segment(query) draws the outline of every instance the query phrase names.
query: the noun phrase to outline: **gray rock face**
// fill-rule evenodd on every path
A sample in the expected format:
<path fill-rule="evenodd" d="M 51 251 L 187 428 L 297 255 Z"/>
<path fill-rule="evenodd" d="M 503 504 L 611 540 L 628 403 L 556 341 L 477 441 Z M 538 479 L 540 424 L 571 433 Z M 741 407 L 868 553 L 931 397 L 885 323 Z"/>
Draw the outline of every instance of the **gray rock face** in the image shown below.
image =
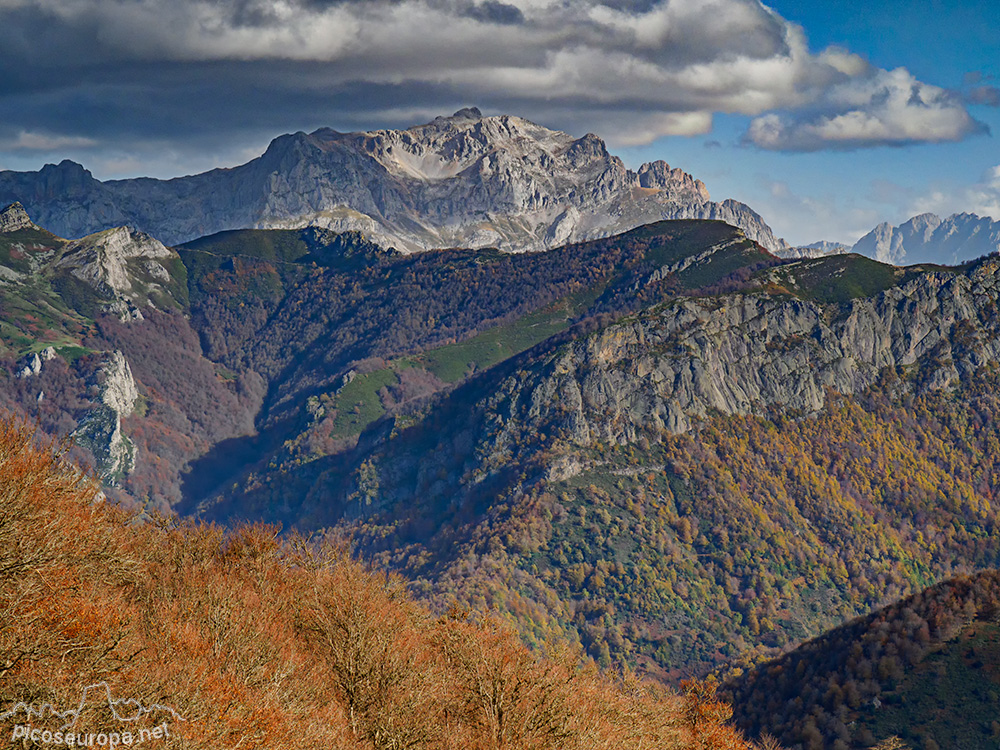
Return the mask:
<path fill-rule="evenodd" d="M 178 268 L 181 262 L 176 252 L 148 235 L 126 227 L 116 227 L 67 244 L 52 264 L 52 269 L 66 271 L 92 288 L 105 301 L 104 310 L 125 322 L 143 321 L 144 317 L 141 310 L 148 305 L 156 306 L 155 299 L 161 304 L 179 305 L 175 295 L 176 288 L 180 282 L 172 278 L 171 267 Z"/>
<path fill-rule="evenodd" d="M 147 273 L 155 268 L 155 272 L 150 274 L 158 280 L 169 280 L 169 272 L 157 262 L 176 257 L 176 253 L 148 235 L 123 227 L 118 227 L 69 243 L 53 267 L 68 269 L 72 275 L 83 281 L 98 291 L 109 296 L 128 298 L 134 297 L 136 291 L 134 287 L 135 275 L 129 267 L 136 262 Z"/>
<path fill-rule="evenodd" d="M 98 472 L 104 482 L 112 484 L 134 469 L 135 446 L 121 432 L 121 419 L 133 413 L 139 394 L 129 364 L 121 351 L 113 351 L 100 369 L 99 382 L 102 405 L 90 410 L 83 418 L 74 434 L 76 441 L 90 450 L 96 459 Z"/>
<path fill-rule="evenodd" d="M 53 347 L 49 346 L 41 351 L 27 355 L 18 363 L 18 368 L 16 372 L 16 377 L 23 379 L 36 376 L 40 374 L 42 370 L 44 362 L 53 360 L 58 355 Z"/>
<path fill-rule="evenodd" d="M 384 130 L 347 134 L 328 129 L 278 137 L 262 156 L 242 166 L 168 181 L 145 179 L 99 182 L 80 166 L 69 161 L 34 173 L 0 172 L 0 199 L 22 200 L 41 224 L 69 238 L 128 223 L 172 244 L 232 228 L 296 228 L 313 224 L 340 231 L 359 230 L 381 244 L 407 251 L 446 247 L 498 247 L 511 251 L 540 250 L 575 241 L 598 238 L 661 219 L 680 218 L 722 219 L 742 228 L 751 239 L 774 251 L 786 247 L 755 212 L 738 202 L 712 203 L 703 183 L 659 160 L 632 172 L 593 134 L 577 138 L 512 116 L 482 117 L 477 109 L 466 110 L 402 131 Z"/>
<path fill-rule="evenodd" d="M 19 202 L 15 202 L 0 211 L 0 233 L 8 233 L 26 229 L 36 228 L 29 217 L 27 213 Z"/>
<path fill-rule="evenodd" d="M 139 398 L 138 392 L 131 368 L 122 352 L 116 350 L 111 353 L 101 369 L 103 375 L 102 400 L 105 405 L 123 417 L 131 415 Z"/>
<path fill-rule="evenodd" d="M 852 251 L 892 265 L 908 265 L 922 263 L 956 265 L 1000 250 L 1000 222 L 973 214 L 963 213 L 943 219 L 933 214 L 924 214 L 914 217 L 896 228 L 887 223 L 881 224 L 855 244 Z"/>
<path fill-rule="evenodd" d="M 531 433 L 560 434 L 574 445 L 632 442 L 645 430 L 683 432 L 709 413 L 734 414 L 759 413 L 773 405 L 808 415 L 823 407 L 828 389 L 851 395 L 870 387 L 887 367 L 913 368 L 916 389 L 942 389 L 965 379 L 1000 356 L 1000 317 L 995 312 L 1000 293 L 1000 260 L 990 260 L 969 274 L 931 273 L 871 298 L 834 307 L 758 293 L 719 298 L 685 299 L 665 309 L 648 312 L 563 347 L 517 376 L 509 377 L 484 404 L 488 428 L 481 444 L 498 462 Z"/>
<path fill-rule="evenodd" d="M 784 249 L 776 251 L 778 257 L 789 259 L 807 259 L 824 257 L 832 255 L 838 255 L 851 252 L 851 248 L 845 245 L 838 243 L 826 241 L 820 241 L 804 246 Z"/>

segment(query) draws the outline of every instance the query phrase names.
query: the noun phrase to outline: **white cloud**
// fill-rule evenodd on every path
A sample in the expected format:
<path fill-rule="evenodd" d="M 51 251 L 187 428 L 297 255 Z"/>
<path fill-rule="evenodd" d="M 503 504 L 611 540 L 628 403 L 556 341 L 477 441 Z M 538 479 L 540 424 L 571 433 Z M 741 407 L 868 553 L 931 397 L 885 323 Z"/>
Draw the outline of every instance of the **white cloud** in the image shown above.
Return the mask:
<path fill-rule="evenodd" d="M 1000 221 L 1000 164 L 986 171 L 979 183 L 960 188 L 935 189 L 914 199 L 909 205 L 910 214 L 934 213 L 944 217 L 956 213 L 972 213 Z"/>
<path fill-rule="evenodd" d="M 660 113 L 636 117 L 625 123 L 608 121 L 606 129 L 601 127 L 600 116 L 596 114 L 593 119 L 598 125 L 597 129 L 607 133 L 614 143 L 626 146 L 634 146 L 647 144 L 665 132 L 675 135 L 686 136 L 702 135 L 710 132 L 712 128 L 712 117 L 710 113 L 702 112 L 692 112 L 688 113 Z"/>
<path fill-rule="evenodd" d="M 54 151 L 78 148 L 90 148 L 96 146 L 97 142 L 93 139 L 81 137 L 53 135 L 33 132 L 21 131 L 16 138 L 5 141 L 0 141 L 0 148 L 10 151 Z"/>
<path fill-rule="evenodd" d="M 957 141 L 982 130 L 982 126 L 971 117 L 958 97 L 944 89 L 917 81 L 907 70 L 901 68 L 891 71 L 873 69 L 826 89 L 816 102 L 806 105 L 801 112 L 789 115 L 767 114 L 753 120 L 745 139 L 757 147 L 772 150 L 812 151 L 827 148 L 848 149 L 876 145 L 898 145 L 920 142 Z"/>
<path fill-rule="evenodd" d="M 939 88 L 917 81 L 907 70 L 880 71 L 849 51 L 834 47 L 811 53 L 804 31 L 757 0 L 668 0 L 639 4 L 610 0 L 202 0 L 0 0 L 0 44 L 16 49 L 21 65 L 61 65 L 44 40 L 24 47 L 9 9 L 36 12 L 51 21 L 53 46 L 76 38 L 73 63 L 128 66 L 132 62 L 202 63 L 272 61 L 297 64 L 331 92 L 351 86 L 429 87 L 458 101 L 490 104 L 519 114 L 554 113 L 553 122 L 593 128 L 584 117 L 603 112 L 597 121 L 613 121 L 619 144 L 647 142 L 661 136 L 705 132 L 715 112 L 756 116 L 746 140 L 763 149 L 808 150 L 958 139 L 978 130 L 962 101 Z M 400 108 L 401 102 L 359 103 L 373 113 Z M 287 82 L 292 83 L 297 71 L 289 67 Z M 225 76 L 218 66 L 208 74 Z"/>

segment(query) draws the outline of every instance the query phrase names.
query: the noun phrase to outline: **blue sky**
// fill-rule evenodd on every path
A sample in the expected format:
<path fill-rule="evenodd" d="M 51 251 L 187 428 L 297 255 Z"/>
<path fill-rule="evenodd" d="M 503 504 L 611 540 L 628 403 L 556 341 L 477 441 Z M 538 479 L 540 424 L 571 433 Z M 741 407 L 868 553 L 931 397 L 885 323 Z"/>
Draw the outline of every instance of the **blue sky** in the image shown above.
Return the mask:
<path fill-rule="evenodd" d="M 594 131 L 632 167 L 659 157 L 703 179 L 715 199 L 737 198 L 757 209 L 780 235 L 797 245 L 822 239 L 851 243 L 884 219 L 897 224 L 917 213 L 973 211 L 1000 219 L 1000 68 L 1000 14 L 990 2 L 811 2 L 780 0 L 766 7 L 757 0 L 171 0 L 0 0 L 0 169 L 34 170 L 67 157 L 82 163 L 101 179 L 146 175 L 164 178 L 242 163 L 259 154 L 279 134 L 328 126 L 341 130 L 405 127 L 475 104 L 487 114 L 514 114 L 579 135 Z"/>
<path fill-rule="evenodd" d="M 701 177 L 715 197 L 731 197 L 745 201 L 763 214 L 776 231 L 795 244 L 824 240 L 851 243 L 881 220 L 897 224 L 925 210 L 945 214 L 975 210 L 977 187 L 990 181 L 989 170 L 1000 164 L 1000 110 L 996 106 L 970 106 L 971 115 L 988 126 L 992 134 L 974 135 L 958 142 L 886 146 L 845 151 L 773 153 L 740 145 L 747 118 L 740 116 L 716 116 L 712 133 L 689 138 L 665 137 L 643 147 L 624 149 L 622 155 L 630 165 L 660 157 Z M 1000 86 L 1000 9 L 993 2 L 892 2 L 871 3 L 849 0 L 828 3 L 784 0 L 769 4 L 785 18 L 803 26 L 814 52 L 836 44 L 861 55 L 882 69 L 906 68 L 921 80 L 961 91 L 977 85 Z"/>

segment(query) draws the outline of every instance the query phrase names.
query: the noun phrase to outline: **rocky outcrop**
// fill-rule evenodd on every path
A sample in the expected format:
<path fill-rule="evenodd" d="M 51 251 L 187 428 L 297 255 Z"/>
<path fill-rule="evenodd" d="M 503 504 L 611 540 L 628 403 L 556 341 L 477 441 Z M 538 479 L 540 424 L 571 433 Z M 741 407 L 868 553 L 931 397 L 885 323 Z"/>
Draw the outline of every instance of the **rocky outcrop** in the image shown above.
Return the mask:
<path fill-rule="evenodd" d="M 5 233 L 10 233 L 26 229 L 34 229 L 38 228 L 32 222 L 27 213 L 19 202 L 15 202 L 0 211 L 0 234 Z"/>
<path fill-rule="evenodd" d="M 514 377 L 508 377 L 482 405 L 487 425 L 481 444 L 499 462 L 531 434 L 561 435 L 571 444 L 628 443 L 646 432 L 683 432 L 708 414 L 757 414 L 777 405 L 793 413 L 809 414 L 823 408 L 828 390 L 854 395 L 871 386 L 886 369 L 900 367 L 912 370 L 911 386 L 920 389 L 948 388 L 1000 357 L 1000 318 L 996 313 L 1000 290 L 1000 260 L 991 260 L 970 273 L 931 272 L 870 299 L 860 299 L 839 307 L 757 293 L 717 298 L 683 299 L 668 308 L 650 311 L 562 347 Z"/>
<path fill-rule="evenodd" d="M 36 376 L 40 374 L 42 370 L 44 362 L 53 360 L 58 355 L 53 347 L 49 346 L 40 351 L 29 354 L 22 358 L 17 366 L 16 373 L 17 378 L 22 379 Z"/>
<path fill-rule="evenodd" d="M 123 353 L 119 351 L 113 351 L 101 369 L 103 381 L 101 398 L 104 405 L 113 410 L 122 417 L 129 416 L 134 411 L 135 405 L 140 398 L 131 369 Z"/>
<path fill-rule="evenodd" d="M 99 370 L 97 381 L 101 394 L 101 405 L 89 410 L 80 421 L 74 436 L 77 442 L 91 451 L 95 458 L 99 475 L 107 484 L 115 484 L 134 469 L 135 446 L 121 431 L 121 419 L 132 414 L 140 398 L 131 369 L 122 352 L 113 351 Z"/>
<path fill-rule="evenodd" d="M 44 226 L 71 238 L 122 224 L 131 224 L 171 244 L 234 228 L 296 228 L 313 224 L 339 231 L 359 230 L 381 244 L 406 251 L 446 247 L 498 247 L 511 251 L 540 250 L 575 241 L 598 238 L 666 218 L 723 219 L 743 229 L 747 236 L 773 251 L 786 247 L 755 212 L 735 201 L 712 203 L 703 183 L 659 160 L 631 171 L 593 133 L 578 138 L 511 116 L 484 117 L 473 107 L 413 128 L 344 134 L 328 129 L 277 137 L 262 156 L 240 167 L 166 181 L 142 179 L 99 182 L 79 165 L 67 161 L 34 173 L 0 172 L 0 198 L 21 199 Z"/>
<path fill-rule="evenodd" d="M 956 214 L 944 219 L 929 213 L 916 216 L 898 227 L 885 223 L 879 225 L 855 244 L 852 251 L 892 265 L 907 265 L 925 263 L 956 265 L 1000 250 L 1000 222 L 968 213 Z"/>
<path fill-rule="evenodd" d="M 786 249 L 776 251 L 776 256 L 787 259 L 808 259 L 826 257 L 832 255 L 839 255 L 851 252 L 851 248 L 846 245 L 838 243 L 826 241 L 820 241 L 805 246 L 797 247 L 790 247 Z"/>
<path fill-rule="evenodd" d="M 143 320 L 141 309 L 148 305 L 182 306 L 175 296 L 184 283 L 173 278 L 171 269 L 182 267 L 177 253 L 149 235 L 126 227 L 118 227 L 76 240 L 66 245 L 51 266 L 54 271 L 66 272 L 91 287 L 104 302 L 104 310 L 126 322 Z"/>
<path fill-rule="evenodd" d="M 69 270 L 72 275 L 86 283 L 105 296 L 130 298 L 136 295 L 134 274 L 130 266 L 137 265 L 156 279 L 169 279 L 169 272 L 158 261 L 177 257 L 176 253 L 146 234 L 124 227 L 117 227 L 73 242 L 66 246 L 53 267 Z"/>

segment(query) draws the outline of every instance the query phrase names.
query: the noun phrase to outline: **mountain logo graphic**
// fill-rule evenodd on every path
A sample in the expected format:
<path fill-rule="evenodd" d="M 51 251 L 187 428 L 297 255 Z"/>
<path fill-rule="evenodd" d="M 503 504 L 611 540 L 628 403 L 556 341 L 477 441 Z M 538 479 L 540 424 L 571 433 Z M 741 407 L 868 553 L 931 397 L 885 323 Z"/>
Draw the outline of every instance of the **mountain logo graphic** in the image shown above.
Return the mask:
<path fill-rule="evenodd" d="M 66 722 L 57 730 L 61 732 L 73 729 L 83 710 L 89 706 L 108 705 L 115 719 L 121 722 L 133 722 L 158 711 L 168 712 L 176 721 L 187 721 L 171 707 L 159 704 L 144 706 L 136 699 L 113 699 L 110 686 L 105 681 L 84 687 L 79 703 L 73 708 L 62 710 L 51 704 L 45 703 L 38 707 L 22 702 L 17 703 L 12 709 L 0 714 L 0 720 L 16 717 L 18 713 L 23 711 L 26 718 L 33 719 L 43 719 L 49 717 L 56 717 Z"/>

